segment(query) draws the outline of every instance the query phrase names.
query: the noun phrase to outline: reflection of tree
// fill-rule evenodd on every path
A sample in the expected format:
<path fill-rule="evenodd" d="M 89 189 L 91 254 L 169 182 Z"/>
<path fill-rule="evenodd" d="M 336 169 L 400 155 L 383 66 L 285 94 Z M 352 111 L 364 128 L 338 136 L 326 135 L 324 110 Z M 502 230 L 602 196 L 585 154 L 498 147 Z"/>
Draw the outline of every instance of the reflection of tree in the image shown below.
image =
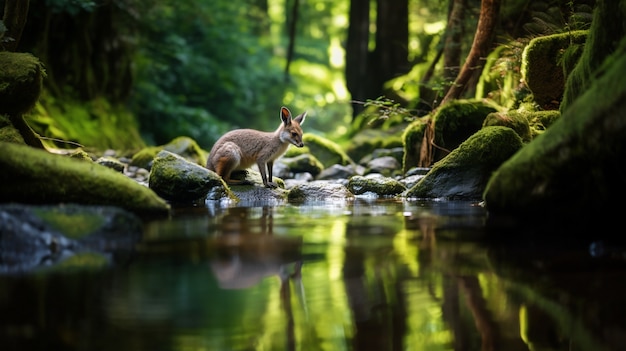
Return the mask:
<path fill-rule="evenodd" d="M 343 270 L 343 277 L 349 306 L 352 313 L 355 331 L 352 345 L 354 350 L 402 350 L 407 328 L 406 299 L 402 285 L 403 281 L 395 270 L 395 262 L 389 261 L 389 252 L 387 247 L 374 254 L 368 249 L 352 243 L 347 245 L 344 250 L 345 255 Z M 359 225 L 349 227 L 348 231 L 352 228 L 359 228 Z M 371 257 L 377 257 L 372 263 Z"/>
<path fill-rule="evenodd" d="M 497 331 L 496 327 L 487 308 L 478 279 L 476 275 L 470 276 L 461 276 L 457 277 L 457 280 L 462 292 L 464 293 L 468 308 L 471 312 L 475 322 L 476 327 L 481 336 L 482 344 L 481 350 L 486 351 L 496 350 L 496 345 L 495 343 Z"/>
<path fill-rule="evenodd" d="M 466 305 L 471 313 L 477 330 L 481 337 L 483 351 L 495 350 L 497 334 L 497 329 L 489 312 L 478 279 L 476 275 L 460 275 L 444 272 L 442 276 L 443 299 L 442 306 L 443 317 L 450 326 L 454 335 L 454 350 L 465 350 L 470 349 L 471 339 L 471 332 L 461 318 L 461 311 L 460 300 L 461 294 L 465 299 Z M 460 254 L 454 250 L 444 250 L 438 252 L 436 243 L 437 243 L 435 230 L 437 226 L 436 219 L 431 217 L 424 217 L 419 219 L 419 228 L 422 234 L 418 257 L 420 272 L 420 276 L 427 277 L 428 290 L 433 299 L 437 300 L 433 266 L 437 258 L 444 262 L 437 262 L 447 267 L 459 267 Z"/>

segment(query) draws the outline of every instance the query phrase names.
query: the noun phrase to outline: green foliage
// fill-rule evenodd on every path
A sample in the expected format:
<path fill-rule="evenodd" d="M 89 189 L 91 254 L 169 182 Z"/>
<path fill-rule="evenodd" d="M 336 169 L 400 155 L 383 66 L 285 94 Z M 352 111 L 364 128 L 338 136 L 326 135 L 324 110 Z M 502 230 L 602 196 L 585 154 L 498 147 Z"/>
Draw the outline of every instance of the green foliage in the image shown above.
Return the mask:
<path fill-rule="evenodd" d="M 137 114 L 147 142 L 161 144 L 181 135 L 187 135 L 197 140 L 202 147 L 209 148 L 219 135 L 231 127 L 250 127 L 260 129 L 275 128 L 277 116 L 270 111 L 278 111 L 283 99 L 284 86 L 281 82 L 282 72 L 268 44 L 259 38 L 257 31 L 265 19 L 258 16 L 259 11 L 254 1 L 226 1 L 196 2 L 188 0 L 171 0 L 156 3 L 144 13 L 142 20 L 142 39 L 139 53 L 136 59 L 137 79 L 132 105 Z"/>
<path fill-rule="evenodd" d="M 511 40 L 507 43 L 499 46 L 488 55 L 484 68 L 476 88 L 476 99 L 487 98 L 506 108 L 515 108 L 530 93 L 526 87 L 520 83 L 521 79 L 521 68 L 522 55 L 524 48 L 527 43 L 526 39 L 519 39 L 515 40 Z"/>
<path fill-rule="evenodd" d="M 96 2 L 88 0 L 46 0 L 45 3 L 46 7 L 52 10 L 54 14 L 66 13 L 70 15 L 77 15 L 80 11 L 92 12 L 97 6 Z"/>
<path fill-rule="evenodd" d="M 536 1 L 531 6 L 531 20 L 524 25 L 524 29 L 531 34 L 537 36 L 561 33 L 568 31 L 589 29 L 591 22 L 593 9 L 587 3 L 577 4 L 573 1 L 567 2 L 566 6 L 556 6 L 544 1 Z"/>
<path fill-rule="evenodd" d="M 109 148 L 122 149 L 135 149 L 143 147 L 144 143 L 138 132 L 137 124 L 134 116 L 123 107 L 111 105 L 105 98 L 96 99 L 88 102 L 83 102 L 67 98 L 58 99 L 44 93 L 30 115 L 26 116 L 30 125 L 41 135 L 60 140 L 77 142 L 87 147 L 102 150 Z M 59 143 L 58 147 L 75 147 L 76 143 Z"/>

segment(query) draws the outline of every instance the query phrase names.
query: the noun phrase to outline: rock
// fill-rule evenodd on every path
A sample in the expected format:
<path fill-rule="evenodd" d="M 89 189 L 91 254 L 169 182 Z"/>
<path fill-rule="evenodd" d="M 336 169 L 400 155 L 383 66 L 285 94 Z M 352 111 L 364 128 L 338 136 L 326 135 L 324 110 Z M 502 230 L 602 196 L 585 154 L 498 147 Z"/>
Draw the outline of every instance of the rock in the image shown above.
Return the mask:
<path fill-rule="evenodd" d="M 378 173 L 388 177 L 393 175 L 397 173 L 401 173 L 401 169 L 400 163 L 394 157 L 390 156 L 383 156 L 385 157 L 376 158 L 367 163 L 366 168 L 365 174 L 372 173 Z"/>
<path fill-rule="evenodd" d="M 34 206 L 10 204 L 0 206 L 0 268 L 0 273 L 20 273 L 63 263 L 63 267 L 70 266 L 67 260 L 82 254 L 80 263 L 72 268 L 84 268 L 88 266 L 98 268 L 111 264 L 114 257 L 119 259 L 121 250 L 130 252 L 142 237 L 142 223 L 138 217 L 120 208 L 107 206 L 88 206 L 71 204 L 52 206 Z M 85 259 L 87 252 L 90 259 Z M 112 251 L 117 255 L 111 256 Z"/>
<path fill-rule="evenodd" d="M 314 156 L 310 154 L 302 154 L 295 157 L 288 158 L 284 156 L 280 161 L 285 165 L 286 165 L 290 173 L 303 173 L 307 172 L 314 176 L 318 175 L 324 168 L 323 164 Z"/>
<path fill-rule="evenodd" d="M 124 172 L 126 165 L 113 157 L 109 156 L 102 156 L 95 161 L 96 163 L 114 170 L 121 173 L 125 173 Z"/>
<path fill-rule="evenodd" d="M 600 10 L 599 15 L 607 19 L 596 23 L 595 30 L 603 32 L 589 38 L 603 38 L 612 42 L 612 36 L 620 37 L 613 54 L 605 58 L 604 63 L 595 69 L 587 68 L 594 76 L 585 90 L 562 112 L 562 116 L 547 130 L 522 149 L 495 172 L 490 180 L 484 195 L 485 204 L 490 214 L 517 218 L 521 224 L 529 218 L 550 221 L 559 226 L 570 224 L 579 225 L 586 224 L 594 228 L 600 224 L 609 229 L 608 222 L 620 222 L 624 207 L 615 202 L 626 197 L 626 127 L 626 86 L 623 82 L 623 74 L 626 70 L 626 38 L 622 33 L 606 32 L 606 26 L 624 20 L 614 11 L 602 14 Z M 603 235 L 614 235 L 623 240 L 624 236 L 620 230 L 590 230 L 589 235 L 599 232 Z M 590 45 L 588 55 L 591 60 L 597 59 L 597 49 Z M 617 2 L 605 1 L 601 8 L 619 7 Z M 586 59 L 584 53 L 581 61 Z"/>
<path fill-rule="evenodd" d="M 275 206 L 283 204 L 286 202 L 288 191 L 284 189 L 284 184 L 281 179 L 280 187 L 272 189 L 268 188 L 262 185 L 262 183 L 251 185 L 241 185 L 231 186 L 230 190 L 235 196 L 238 206 L 248 207 L 269 206 Z"/>
<path fill-rule="evenodd" d="M 531 140 L 531 131 L 529 121 L 529 119 L 525 116 L 530 113 L 520 113 L 516 111 L 508 111 L 504 112 L 495 112 L 488 114 L 483 123 L 483 127 L 492 126 L 505 126 L 513 129 L 521 137 L 524 142 L 527 142 Z"/>
<path fill-rule="evenodd" d="M 13 127 L 18 131 L 21 136 L 21 140 L 16 140 L 15 136 L 3 136 L 2 140 L 22 142 L 37 148 L 43 149 L 43 145 L 39 137 L 24 120 L 23 114 L 31 110 L 35 105 L 39 98 L 42 88 L 43 79 L 46 75 L 43 63 L 37 58 L 31 54 L 27 53 L 19 53 L 4 51 L 0 51 L 0 115 L 7 115 Z"/>
<path fill-rule="evenodd" d="M 285 155 L 287 157 L 293 157 L 305 153 L 310 153 L 322 163 L 323 167 L 327 167 L 333 164 L 338 164 L 347 165 L 355 162 L 345 153 L 341 147 L 334 142 L 326 138 L 313 134 L 307 133 L 303 135 L 303 140 L 305 147 L 300 149 L 290 148 Z"/>
<path fill-rule="evenodd" d="M 511 128 L 499 126 L 485 127 L 469 138 L 445 158 L 435 164 L 429 172 L 414 186 L 404 194 L 409 198 L 437 198 L 474 200 L 480 199 L 490 177 L 493 172 L 523 146 L 521 138 Z"/>
<path fill-rule="evenodd" d="M 343 200 L 354 198 L 354 196 L 344 185 L 328 181 L 318 181 L 295 185 L 290 191 L 288 195 L 289 201 L 294 201 L 298 202 L 303 201 L 313 201 L 344 199 Z"/>
<path fill-rule="evenodd" d="M 347 187 L 349 191 L 356 195 L 360 195 L 368 193 L 372 193 L 378 196 L 394 196 L 400 194 L 406 190 L 405 186 L 395 179 L 378 175 L 375 176 L 371 175 L 369 176 L 354 176 L 350 178 Z"/>
<path fill-rule="evenodd" d="M 47 204 L 70 203 L 108 205 L 121 207 L 138 214 L 163 215 L 169 213 L 170 206 L 152 191 L 120 173 L 94 163 L 75 160 L 65 156 L 51 154 L 45 151 L 14 143 L 0 142 L 0 201 L 36 204 Z"/>
<path fill-rule="evenodd" d="M 226 185 L 218 175 L 204 167 L 197 165 L 174 153 L 164 150 L 162 150 L 155 156 L 149 178 L 149 187 L 158 194 L 165 199 L 174 202 L 191 202 L 199 200 L 204 200 L 211 189 L 215 187 L 222 187 L 226 189 Z"/>
<path fill-rule="evenodd" d="M 154 158 L 162 149 L 178 155 L 196 164 L 205 167 L 208 155 L 196 142 L 196 141 L 188 137 L 179 137 L 174 139 L 165 145 L 149 147 L 143 149 L 138 152 L 132 157 L 130 165 L 150 170 Z"/>
<path fill-rule="evenodd" d="M 531 91 L 535 102 L 545 109 L 552 109 L 557 108 L 563 96 L 565 80 L 563 70 L 563 54 L 567 48 L 573 45 L 584 45 L 588 31 L 568 31 L 568 32 L 533 38 L 524 49 L 522 56 L 521 72 L 523 80 Z"/>
<path fill-rule="evenodd" d="M 355 166 L 344 166 L 339 164 L 335 164 L 325 169 L 317 176 L 317 180 L 326 180 L 343 179 L 347 179 L 357 174 L 361 175 L 364 173 L 358 173 Z"/>

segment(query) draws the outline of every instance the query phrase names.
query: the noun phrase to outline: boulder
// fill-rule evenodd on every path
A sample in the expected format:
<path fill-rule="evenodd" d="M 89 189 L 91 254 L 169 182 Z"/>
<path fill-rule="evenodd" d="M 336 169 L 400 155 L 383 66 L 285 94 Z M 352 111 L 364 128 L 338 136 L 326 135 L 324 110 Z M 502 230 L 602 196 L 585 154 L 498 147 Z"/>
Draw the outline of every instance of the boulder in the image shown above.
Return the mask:
<path fill-rule="evenodd" d="M 440 198 L 464 200 L 480 200 L 490 177 L 493 172 L 523 146 L 522 140 L 513 129 L 501 126 L 484 127 L 469 138 L 442 160 L 434 164 L 430 171 L 416 184 L 405 193 L 406 198 Z"/>
<path fill-rule="evenodd" d="M 38 149 L 23 145 L 5 142 L 0 142 L 0 201 L 34 204 L 47 204 L 70 203 L 108 205 L 121 207 L 133 212 L 141 214 L 161 215 L 169 213 L 170 206 L 151 190 L 118 172 L 92 162 L 81 161 L 65 156 L 57 155 Z"/>
<path fill-rule="evenodd" d="M 187 160 L 181 156 L 165 150 L 161 150 L 154 159 L 149 178 L 149 187 L 160 196 L 169 201 L 182 203 L 187 202 L 193 202 L 199 200 L 204 200 L 211 189 L 215 187 L 228 188 L 222 179 L 214 172 Z M 224 193 L 229 193 L 225 189 Z"/>

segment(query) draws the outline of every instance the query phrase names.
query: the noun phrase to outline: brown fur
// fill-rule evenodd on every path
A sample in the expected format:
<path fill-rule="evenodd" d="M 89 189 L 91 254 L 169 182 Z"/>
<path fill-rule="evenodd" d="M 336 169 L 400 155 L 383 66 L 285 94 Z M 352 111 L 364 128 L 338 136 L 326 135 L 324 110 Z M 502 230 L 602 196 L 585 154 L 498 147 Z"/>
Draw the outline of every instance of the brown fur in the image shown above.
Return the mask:
<path fill-rule="evenodd" d="M 250 129 L 241 129 L 230 131 L 219 138 L 210 151 L 206 167 L 219 175 L 229 184 L 241 184 L 245 182 L 230 178 L 233 171 L 246 169 L 257 164 L 265 186 L 272 188 L 276 187 L 272 174 L 273 162 L 285 152 L 290 144 L 303 148 L 301 125 L 306 117 L 306 112 L 292 118 L 291 113 L 286 107 L 282 107 L 280 113 L 282 122 L 275 132 L 266 132 Z"/>

